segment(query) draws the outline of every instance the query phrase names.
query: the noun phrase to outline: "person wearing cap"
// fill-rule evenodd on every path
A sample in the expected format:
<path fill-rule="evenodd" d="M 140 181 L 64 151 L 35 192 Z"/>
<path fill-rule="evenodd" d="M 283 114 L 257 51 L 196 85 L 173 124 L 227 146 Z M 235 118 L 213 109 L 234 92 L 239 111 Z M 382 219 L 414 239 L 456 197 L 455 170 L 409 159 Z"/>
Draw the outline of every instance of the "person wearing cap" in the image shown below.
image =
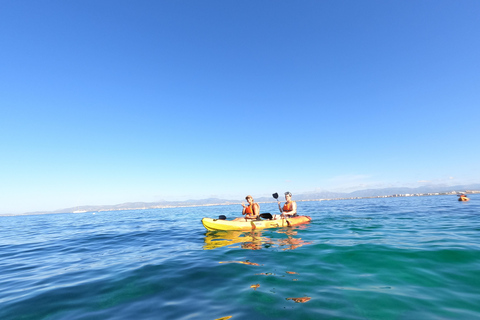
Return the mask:
<path fill-rule="evenodd" d="M 285 192 L 285 197 L 286 201 L 282 209 L 281 205 L 279 200 L 278 205 L 279 209 L 282 214 L 282 217 L 293 217 L 297 215 L 297 207 L 296 202 L 291 200 L 292 196 L 293 195 L 289 192 Z"/>
<path fill-rule="evenodd" d="M 242 207 L 243 207 L 242 211 L 242 215 L 244 215 L 244 217 L 242 217 L 234 219 L 234 221 L 243 220 L 243 219 L 248 220 L 254 220 L 258 218 L 259 217 L 260 207 L 258 203 L 255 203 L 253 198 L 251 195 L 247 195 L 246 198 L 245 198 L 249 205 L 245 206 L 246 205 L 242 203 Z"/>

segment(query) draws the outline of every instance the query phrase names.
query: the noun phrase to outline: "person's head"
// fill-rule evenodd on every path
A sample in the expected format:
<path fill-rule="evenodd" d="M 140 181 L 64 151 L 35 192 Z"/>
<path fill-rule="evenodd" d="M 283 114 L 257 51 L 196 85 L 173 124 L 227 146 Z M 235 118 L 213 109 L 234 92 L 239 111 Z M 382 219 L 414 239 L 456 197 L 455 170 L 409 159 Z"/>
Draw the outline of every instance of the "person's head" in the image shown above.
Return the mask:
<path fill-rule="evenodd" d="M 285 198 L 287 199 L 291 199 L 292 195 L 291 192 L 287 192 L 289 191 L 285 192 Z"/>
<path fill-rule="evenodd" d="M 246 199 L 247 202 L 253 202 L 253 197 L 251 195 L 247 195 L 245 199 Z"/>

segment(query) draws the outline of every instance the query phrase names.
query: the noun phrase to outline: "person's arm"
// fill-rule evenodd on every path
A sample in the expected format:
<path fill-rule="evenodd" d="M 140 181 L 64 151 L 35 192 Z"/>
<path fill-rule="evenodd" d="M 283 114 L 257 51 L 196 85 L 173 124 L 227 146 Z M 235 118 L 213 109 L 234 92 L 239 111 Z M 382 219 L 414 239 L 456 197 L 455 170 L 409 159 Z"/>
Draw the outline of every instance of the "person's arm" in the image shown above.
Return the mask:
<path fill-rule="evenodd" d="M 258 203 L 255 203 L 254 207 L 253 205 L 253 215 L 256 217 L 260 216 L 259 215 L 260 207 Z"/>
<path fill-rule="evenodd" d="M 245 215 L 246 213 L 246 208 L 247 208 L 242 202 L 242 207 L 243 207 L 242 211 L 242 215 Z"/>
<path fill-rule="evenodd" d="M 283 211 L 281 207 L 280 201 L 278 201 L 278 205 L 280 213 L 283 213 Z"/>

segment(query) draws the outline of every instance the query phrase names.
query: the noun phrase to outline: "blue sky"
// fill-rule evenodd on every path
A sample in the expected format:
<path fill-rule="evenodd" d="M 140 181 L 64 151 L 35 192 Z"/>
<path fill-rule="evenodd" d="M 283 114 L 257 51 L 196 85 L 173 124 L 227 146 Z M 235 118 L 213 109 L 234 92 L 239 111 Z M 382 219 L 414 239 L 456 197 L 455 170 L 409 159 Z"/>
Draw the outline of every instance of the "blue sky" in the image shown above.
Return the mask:
<path fill-rule="evenodd" d="M 39 1 L 1 1 L 0 10 L 0 213 L 19 213 L 88 205 L 115 204 L 134 201 L 180 200 L 217 197 L 242 200 L 247 193 L 257 197 L 288 190 L 295 193 L 319 190 L 352 191 L 356 189 L 429 184 L 480 183 L 480 125 L 480 1 L 470 1 L 164 1 Z"/>

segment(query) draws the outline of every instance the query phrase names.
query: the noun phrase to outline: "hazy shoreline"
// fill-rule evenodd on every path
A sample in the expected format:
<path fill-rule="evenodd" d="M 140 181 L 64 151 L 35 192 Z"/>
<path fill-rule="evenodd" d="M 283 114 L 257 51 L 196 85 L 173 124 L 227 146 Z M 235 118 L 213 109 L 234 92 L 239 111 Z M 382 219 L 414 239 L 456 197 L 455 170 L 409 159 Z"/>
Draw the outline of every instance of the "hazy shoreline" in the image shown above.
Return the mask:
<path fill-rule="evenodd" d="M 34 215 L 57 214 L 62 214 L 69 213 L 73 214 L 80 213 L 89 213 L 134 210 L 164 209 L 171 208 L 207 207 L 214 206 L 241 205 L 242 201 L 227 200 L 221 199 L 203 199 L 201 200 L 197 200 L 179 201 L 174 204 L 144 203 L 143 202 L 127 203 L 116 205 L 88 206 L 82 206 L 71 208 L 49 211 L 30 212 L 15 214 L 0 214 L 0 216 L 21 216 Z M 328 198 L 300 199 L 296 200 L 297 202 L 320 201 L 350 200 L 359 199 L 389 198 L 404 197 L 436 196 L 455 195 L 460 193 L 473 194 L 480 194 L 480 190 L 453 191 L 442 192 L 412 193 L 386 195 L 355 197 L 338 197 Z M 274 203 L 277 201 L 268 201 L 261 197 L 257 202 L 260 203 Z M 207 201 L 216 201 L 218 202 L 206 203 L 200 203 Z"/>

